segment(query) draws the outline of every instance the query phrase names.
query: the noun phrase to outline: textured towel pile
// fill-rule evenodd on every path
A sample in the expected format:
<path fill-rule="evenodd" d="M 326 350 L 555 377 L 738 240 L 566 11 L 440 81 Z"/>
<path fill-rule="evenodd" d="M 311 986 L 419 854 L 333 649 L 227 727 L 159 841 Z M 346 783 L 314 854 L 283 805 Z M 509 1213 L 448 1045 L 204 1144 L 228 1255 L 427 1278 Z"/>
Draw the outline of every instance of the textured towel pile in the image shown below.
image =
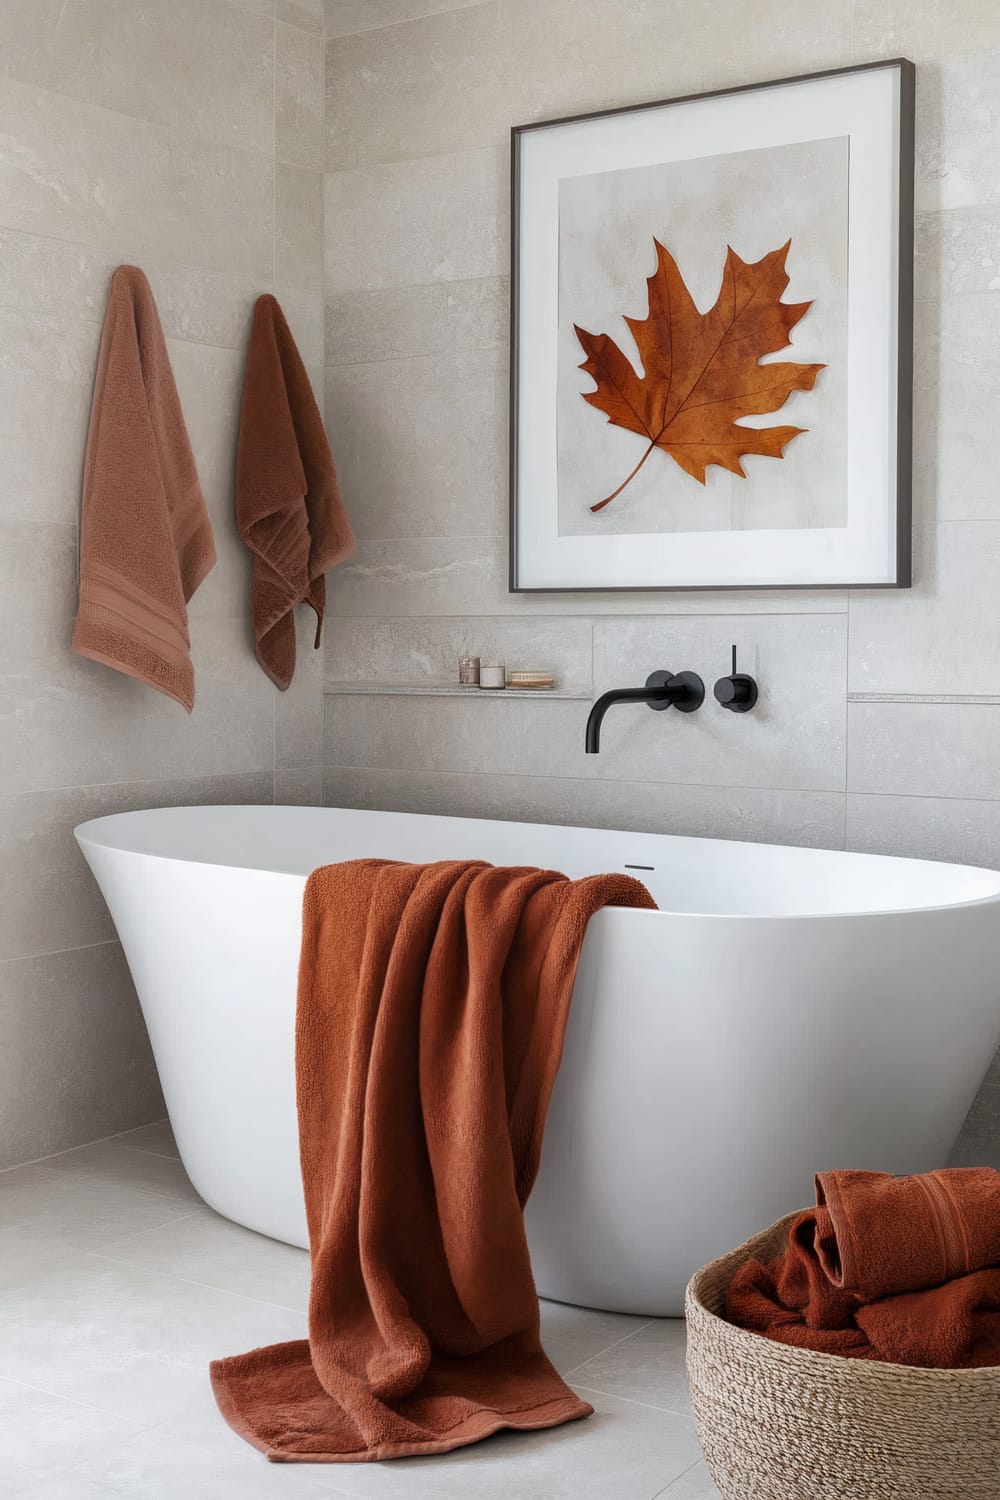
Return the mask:
<path fill-rule="evenodd" d="M 192 710 L 194 700 L 194 677 L 185 606 L 216 560 L 213 537 L 154 299 L 145 275 L 136 266 L 118 266 L 111 282 L 99 354 L 85 462 L 81 522 L 79 601 L 72 650 L 149 684 Z"/>
<path fill-rule="evenodd" d="M 304 906 L 297 1025 L 297 1077 L 301 1154 L 312 1255 L 309 1339 L 258 1350 L 212 1364 L 213 1387 L 222 1412 L 235 1430 L 274 1461 L 360 1461 L 445 1452 L 504 1428 L 539 1429 L 589 1415 L 592 1409 L 568 1388 L 543 1352 L 522 1212 L 538 1168 L 546 1109 L 560 1058 L 565 1023 L 587 920 L 602 905 L 654 907 L 646 888 L 629 876 L 610 874 L 574 881 L 550 871 L 496 868 L 480 862 L 445 862 L 423 866 L 366 859 L 319 869 L 308 881 Z"/>
<path fill-rule="evenodd" d="M 926 1367 L 953 1368 L 1000 1365 L 1000 1172 L 971 1167 L 900 1178 L 881 1173 L 850 1171 L 822 1173 L 816 1179 L 817 1207 L 800 1215 L 791 1226 L 786 1251 L 767 1266 L 753 1259 L 740 1268 L 728 1291 L 727 1314 L 729 1321 L 789 1345 L 857 1358 Z"/>

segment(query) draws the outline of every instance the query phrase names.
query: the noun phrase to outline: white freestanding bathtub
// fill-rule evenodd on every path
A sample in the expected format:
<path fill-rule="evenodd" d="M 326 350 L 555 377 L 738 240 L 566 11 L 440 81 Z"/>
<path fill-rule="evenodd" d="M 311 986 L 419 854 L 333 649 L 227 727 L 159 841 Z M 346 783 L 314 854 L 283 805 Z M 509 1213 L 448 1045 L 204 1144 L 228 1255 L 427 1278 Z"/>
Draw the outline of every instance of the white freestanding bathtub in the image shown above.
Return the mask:
<path fill-rule="evenodd" d="M 539 1179 L 527 1211 L 528 1232 L 539 1293 L 566 1302 L 651 1315 L 679 1315 L 686 1281 L 695 1268 L 790 1210 L 810 1202 L 815 1170 L 852 1167 L 907 1173 L 943 1166 L 1000 1038 L 1000 874 L 987 870 L 893 858 L 655 835 L 341 809 L 225 806 L 136 811 L 83 823 L 75 832 L 113 914 L 137 987 L 183 1163 L 199 1192 L 221 1215 L 296 1246 L 307 1242 L 297 1151 L 292 1029 L 305 876 L 317 865 L 365 855 L 424 861 L 456 856 L 555 867 L 573 876 L 627 867 L 646 882 L 662 910 L 603 909 L 591 921 L 581 955 L 561 1070 L 553 1096 Z"/>

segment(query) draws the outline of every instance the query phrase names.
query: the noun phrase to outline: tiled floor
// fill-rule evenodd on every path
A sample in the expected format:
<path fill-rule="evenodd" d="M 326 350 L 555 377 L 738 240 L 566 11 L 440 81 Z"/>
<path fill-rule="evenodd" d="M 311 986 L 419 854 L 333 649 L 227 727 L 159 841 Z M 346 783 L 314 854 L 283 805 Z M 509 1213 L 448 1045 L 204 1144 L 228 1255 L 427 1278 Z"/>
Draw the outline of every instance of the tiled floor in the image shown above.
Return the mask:
<path fill-rule="evenodd" d="M 414 1500 L 710 1500 L 717 1496 L 698 1453 L 683 1369 L 684 1324 L 542 1304 L 546 1347 L 561 1372 L 597 1409 L 592 1419 L 548 1432 L 502 1436 L 440 1458 L 366 1465 L 272 1466 L 229 1431 L 215 1408 L 206 1373 L 208 1359 L 303 1334 L 308 1282 L 308 1255 L 241 1229 L 204 1207 L 185 1177 L 166 1123 L 0 1174 L 0 1494 L 8 1500 L 268 1500 L 272 1497 L 346 1496 Z"/>

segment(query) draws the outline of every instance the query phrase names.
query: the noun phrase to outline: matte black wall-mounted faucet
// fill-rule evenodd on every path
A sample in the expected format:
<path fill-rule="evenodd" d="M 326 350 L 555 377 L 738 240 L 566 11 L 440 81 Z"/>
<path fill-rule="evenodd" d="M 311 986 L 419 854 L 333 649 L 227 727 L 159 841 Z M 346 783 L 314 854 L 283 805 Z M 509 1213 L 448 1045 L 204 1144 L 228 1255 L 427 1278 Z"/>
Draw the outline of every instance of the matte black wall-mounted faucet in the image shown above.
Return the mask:
<path fill-rule="evenodd" d="M 686 671 L 676 674 L 660 670 L 652 673 L 647 679 L 644 687 L 612 689 L 598 698 L 591 708 L 586 727 L 586 754 L 598 754 L 600 749 L 600 731 L 605 714 L 611 706 L 617 703 L 633 702 L 644 703 L 650 708 L 658 711 L 674 707 L 685 713 L 693 712 L 701 706 L 705 692 L 703 681 L 697 673 Z"/>

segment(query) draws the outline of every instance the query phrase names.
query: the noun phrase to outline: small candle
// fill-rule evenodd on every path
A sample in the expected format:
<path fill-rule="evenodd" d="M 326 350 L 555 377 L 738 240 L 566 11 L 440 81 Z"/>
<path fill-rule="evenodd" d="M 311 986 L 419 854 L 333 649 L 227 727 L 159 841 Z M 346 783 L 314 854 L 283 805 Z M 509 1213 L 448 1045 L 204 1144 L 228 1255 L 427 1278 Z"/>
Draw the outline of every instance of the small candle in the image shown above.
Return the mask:
<path fill-rule="evenodd" d="M 503 689 L 506 685 L 505 665 L 482 665 L 479 674 L 479 684 L 481 688 L 496 689 Z"/>
<path fill-rule="evenodd" d="M 459 685 L 478 685 L 480 678 L 480 658 L 473 656 L 464 656 L 459 659 Z"/>

